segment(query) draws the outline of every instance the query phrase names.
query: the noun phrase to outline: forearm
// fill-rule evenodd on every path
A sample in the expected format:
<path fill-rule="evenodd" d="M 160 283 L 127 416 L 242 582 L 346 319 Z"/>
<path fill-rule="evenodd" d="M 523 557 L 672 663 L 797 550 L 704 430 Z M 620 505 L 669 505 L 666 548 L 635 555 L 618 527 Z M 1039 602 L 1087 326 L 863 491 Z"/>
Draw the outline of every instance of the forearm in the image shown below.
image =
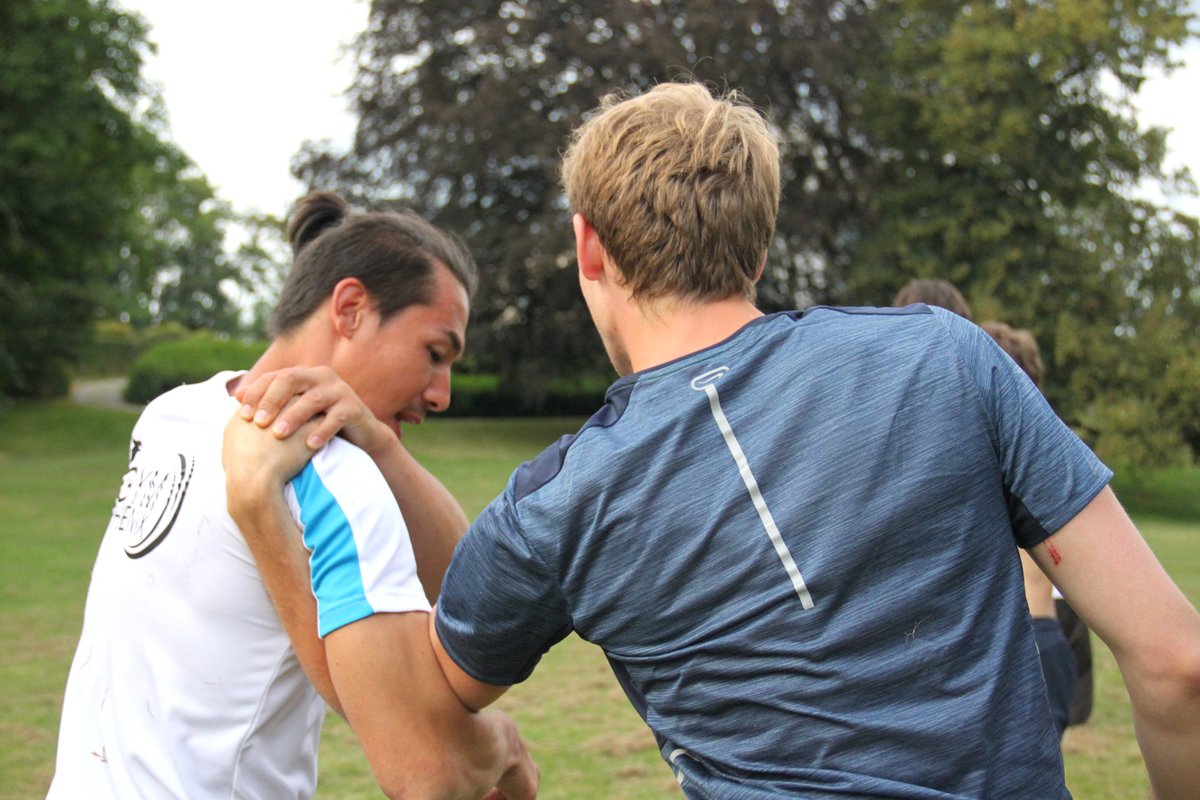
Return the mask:
<path fill-rule="evenodd" d="M 1192 665 L 1161 663 L 1150 663 L 1147 657 L 1118 657 L 1117 661 L 1131 698 L 1135 734 L 1141 750 L 1156 800 L 1170 800 L 1195 797 L 1196 787 L 1200 785 L 1200 761 L 1195 757 L 1200 751 L 1200 663 L 1195 663 L 1200 656 L 1192 652 Z"/>
<path fill-rule="evenodd" d="M 1151 782 L 1159 800 L 1193 797 L 1200 779 L 1200 665 L 1200 614 L 1167 574 L 1109 489 L 1104 490 L 1066 526 L 1030 551 L 1035 560 L 1089 627 L 1106 643 L 1116 659 L 1130 697 L 1136 734 Z"/>
<path fill-rule="evenodd" d="M 389 441 L 369 452 L 384 476 L 400 508 L 408 528 L 420 579 L 431 604 L 435 603 L 455 546 L 468 527 L 468 520 L 460 505 L 446 487 L 417 461 L 394 436 Z"/>
<path fill-rule="evenodd" d="M 506 714 L 496 711 L 472 712 L 464 708 L 458 713 L 448 714 L 443 731 L 444 752 L 451 757 L 441 759 L 440 769 L 427 775 L 438 775 L 426 787 L 405 787 L 416 791 L 402 796 L 472 800 L 476 800 L 492 788 L 508 783 L 523 787 L 524 791 L 510 791 L 508 795 L 514 798 L 528 794 L 532 796 L 536 780 L 526 765 L 531 763 L 525 746 L 512 719 Z"/>
<path fill-rule="evenodd" d="M 328 668 L 324 644 L 318 635 L 317 609 L 309 583 L 308 553 L 302 545 L 301 534 L 292 517 L 282 491 L 275 488 L 255 495 L 258 500 L 237 506 L 231 503 L 230 511 L 237 522 L 286 632 L 309 680 L 328 705 L 338 713 L 345 716 Z"/>
<path fill-rule="evenodd" d="M 473 713 L 454 696 L 432 654 L 423 613 L 410 612 L 401 614 L 377 614 L 336 630 L 328 636 L 330 666 L 339 695 L 345 699 L 347 717 L 358 736 L 379 785 L 389 797 L 420 798 L 478 798 L 494 786 L 500 786 L 511 800 L 534 796 L 538 774 L 510 718 L 499 712 Z"/>

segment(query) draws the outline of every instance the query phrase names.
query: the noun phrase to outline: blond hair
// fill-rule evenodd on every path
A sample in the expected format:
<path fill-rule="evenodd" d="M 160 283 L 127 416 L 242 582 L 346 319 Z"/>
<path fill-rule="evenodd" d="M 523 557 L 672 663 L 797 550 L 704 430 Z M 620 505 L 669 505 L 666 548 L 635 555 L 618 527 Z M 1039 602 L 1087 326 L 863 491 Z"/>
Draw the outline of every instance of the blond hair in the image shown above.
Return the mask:
<path fill-rule="evenodd" d="M 606 95 L 594 116 L 575 130 L 562 164 L 562 180 L 571 208 L 590 223 L 636 299 L 653 300 L 668 297 L 687 300 L 720 300 L 738 295 L 752 300 L 759 267 L 772 238 L 779 204 L 779 148 L 763 117 L 736 92 L 717 97 L 697 83 L 667 83 L 634 98 Z"/>

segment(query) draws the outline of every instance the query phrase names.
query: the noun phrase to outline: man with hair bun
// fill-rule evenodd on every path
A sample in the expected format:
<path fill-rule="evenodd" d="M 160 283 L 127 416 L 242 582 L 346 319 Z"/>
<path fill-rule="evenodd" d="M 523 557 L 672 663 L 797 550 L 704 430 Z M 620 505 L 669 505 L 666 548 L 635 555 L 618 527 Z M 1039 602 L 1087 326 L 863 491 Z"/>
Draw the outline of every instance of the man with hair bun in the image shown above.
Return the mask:
<path fill-rule="evenodd" d="M 225 371 L 200 384 L 177 387 L 150 402 L 133 428 L 129 465 L 94 567 L 80 640 L 66 688 L 51 798 L 307 799 L 315 794 L 318 744 L 327 703 L 346 717 L 360 740 L 379 785 L 390 798 L 477 798 L 499 785 L 492 797 L 529 798 L 536 792 L 537 770 L 507 715 L 468 710 L 450 690 L 428 644 L 427 620 L 453 546 L 467 525 L 464 514 L 449 492 L 400 446 L 400 429 L 449 406 L 451 366 L 463 350 L 476 266 L 461 242 L 412 214 L 355 213 L 335 194 L 315 191 L 300 200 L 288 228 L 295 261 L 271 320 L 272 344 L 248 372 Z M 304 528 L 298 560 L 278 559 L 241 534 L 227 506 L 221 442 L 223 428 L 239 406 L 234 391 L 263 374 L 280 371 L 298 382 L 339 374 L 355 392 L 352 422 L 280 490 L 275 481 L 268 505 Z M 255 563 L 302 578 L 306 588 L 278 615 Z M 316 446 L 333 431 L 305 429 Z M 321 399 L 316 390 L 294 407 Z"/>
<path fill-rule="evenodd" d="M 941 308 L 827 308 L 763 315 L 752 300 L 773 236 L 780 190 L 778 149 L 766 121 L 738 95 L 716 97 L 697 84 L 662 84 L 638 97 L 610 97 L 574 134 L 562 164 L 583 297 L 619 378 L 608 390 L 605 405 L 579 429 L 521 466 L 457 545 L 435 611 L 430 640 L 448 681 L 467 707 L 482 708 L 532 672 L 545 651 L 573 631 L 602 648 L 628 697 L 653 732 L 685 795 L 692 798 L 1068 798 L 1057 733 L 1051 720 L 1014 544 L 1022 545 L 1112 649 L 1125 679 L 1152 786 L 1160 798 L 1194 797 L 1200 766 L 1200 616 L 1167 576 L 1107 486 L 1112 474 L 1056 416 L 1011 360 L 974 324 Z M 273 474 L 274 487 L 229 485 L 239 507 L 252 509 L 296 468 L 296 449 L 255 438 L 253 427 L 235 419 L 225 434 L 240 454 L 239 476 Z M 292 547 L 294 525 L 284 514 L 248 512 L 248 535 Z M 243 439 L 275 446 L 242 450 Z"/>

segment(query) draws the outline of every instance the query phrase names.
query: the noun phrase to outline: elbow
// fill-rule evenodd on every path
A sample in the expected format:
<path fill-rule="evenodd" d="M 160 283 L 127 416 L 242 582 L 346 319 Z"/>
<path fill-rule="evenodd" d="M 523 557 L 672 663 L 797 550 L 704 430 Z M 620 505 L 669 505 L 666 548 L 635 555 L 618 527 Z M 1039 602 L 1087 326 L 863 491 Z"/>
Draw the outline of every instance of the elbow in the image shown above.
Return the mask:
<path fill-rule="evenodd" d="M 1182 692 L 1192 704 L 1200 704 L 1200 635 L 1198 635 L 1186 652 L 1176 659 L 1174 666 L 1174 679 Z"/>
<path fill-rule="evenodd" d="M 480 797 L 491 787 L 480 787 L 468 779 L 455 765 L 435 757 L 420 758 L 420 763 L 411 763 L 404 765 L 394 765 L 393 769 L 375 771 L 375 776 L 378 786 L 389 800 L 455 800 Z"/>
<path fill-rule="evenodd" d="M 1143 689 L 1150 701 L 1169 715 L 1175 716 L 1181 708 L 1200 708 L 1200 624 L 1183 636 L 1164 637 L 1162 644 L 1151 652 L 1139 654 Z"/>

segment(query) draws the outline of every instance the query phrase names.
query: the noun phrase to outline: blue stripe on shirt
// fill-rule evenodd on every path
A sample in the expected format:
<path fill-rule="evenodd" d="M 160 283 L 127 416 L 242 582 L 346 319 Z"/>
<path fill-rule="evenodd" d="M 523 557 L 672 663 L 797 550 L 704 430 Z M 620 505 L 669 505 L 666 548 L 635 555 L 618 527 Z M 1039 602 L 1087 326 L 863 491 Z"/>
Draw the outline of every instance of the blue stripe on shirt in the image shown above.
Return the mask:
<path fill-rule="evenodd" d="M 366 597 L 357 550 L 350 523 L 336 499 L 325 485 L 311 461 L 292 482 L 304 527 L 303 540 L 310 553 L 311 586 L 318 605 L 318 632 L 321 637 L 338 628 L 375 613 Z"/>

